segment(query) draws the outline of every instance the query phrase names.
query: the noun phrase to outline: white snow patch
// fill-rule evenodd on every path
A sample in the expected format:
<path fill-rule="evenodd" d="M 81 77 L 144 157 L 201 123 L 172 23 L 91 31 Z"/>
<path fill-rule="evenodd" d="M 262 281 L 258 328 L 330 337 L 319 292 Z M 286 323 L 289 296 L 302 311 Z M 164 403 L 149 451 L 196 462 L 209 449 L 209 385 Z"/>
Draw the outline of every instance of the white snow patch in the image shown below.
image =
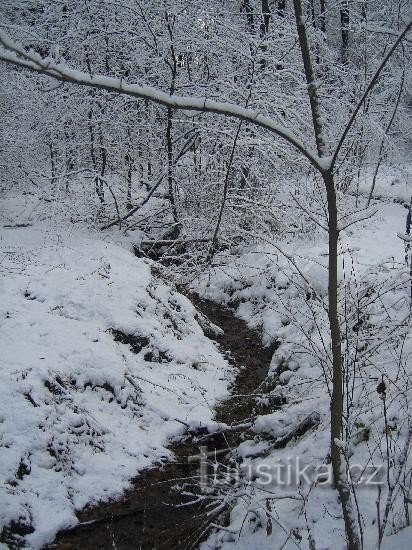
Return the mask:
<path fill-rule="evenodd" d="M 166 447 L 168 439 L 182 433 L 185 425 L 212 423 L 214 401 L 226 393 L 230 376 L 228 364 L 202 330 L 195 318 L 196 312 L 190 301 L 152 275 L 150 262 L 138 259 L 125 248 L 79 230 L 44 223 L 26 227 L 2 229 L 0 240 L 0 316 L 1 352 L 0 389 L 0 530 L 14 520 L 34 529 L 24 538 L 27 545 L 35 549 L 52 541 L 57 531 L 76 524 L 76 511 L 87 505 L 117 497 L 128 487 L 130 479 L 143 469 L 172 457 Z M 27 198 L 3 199 L 0 204 L 3 220 L 31 222 Z M 135 354 L 128 344 L 115 341 L 112 329 L 135 337 Z"/>

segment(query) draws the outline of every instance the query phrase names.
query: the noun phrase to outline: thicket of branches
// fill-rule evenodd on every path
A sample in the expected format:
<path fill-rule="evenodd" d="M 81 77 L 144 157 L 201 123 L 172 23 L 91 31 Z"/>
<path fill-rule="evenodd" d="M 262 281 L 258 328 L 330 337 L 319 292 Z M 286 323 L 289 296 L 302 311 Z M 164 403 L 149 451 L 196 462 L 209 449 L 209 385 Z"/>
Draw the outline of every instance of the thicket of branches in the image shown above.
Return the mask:
<path fill-rule="evenodd" d="M 141 229 L 144 240 L 180 238 L 214 240 L 214 245 L 227 245 L 231 238 L 263 231 L 267 235 L 290 230 L 286 217 L 290 208 L 282 190 L 318 195 L 319 211 L 323 206 L 312 168 L 291 147 L 249 124 L 200 113 L 161 109 L 151 103 L 92 89 L 50 83 L 2 65 L 3 175 L 8 188 L 29 180 L 32 188 L 49 180 L 49 192 L 63 202 L 73 190 L 73 182 L 82 181 L 88 186 L 87 215 L 105 224 L 125 215 L 151 192 L 151 212 L 142 209 L 123 223 L 123 228 Z M 158 88 L 170 94 L 195 96 L 227 101 L 257 110 L 293 132 L 306 146 L 315 149 L 309 102 L 291 4 L 243 1 L 217 3 L 212 1 L 191 3 L 155 1 L 149 3 L 93 1 L 55 3 L 44 1 L 2 3 L 2 23 L 14 39 L 42 55 L 89 73 L 109 76 Z M 346 4 L 309 2 L 302 8 L 313 55 L 314 72 L 324 123 L 324 141 L 333 145 L 397 31 L 402 29 L 407 17 L 402 2 Z M 405 42 L 368 98 L 340 152 L 336 184 L 341 192 L 356 192 L 360 169 L 380 156 L 394 158 L 394 152 L 405 150 L 411 138 L 406 114 L 410 108 L 408 61 L 409 42 Z M 196 248 L 210 249 L 209 243 L 196 243 Z"/>

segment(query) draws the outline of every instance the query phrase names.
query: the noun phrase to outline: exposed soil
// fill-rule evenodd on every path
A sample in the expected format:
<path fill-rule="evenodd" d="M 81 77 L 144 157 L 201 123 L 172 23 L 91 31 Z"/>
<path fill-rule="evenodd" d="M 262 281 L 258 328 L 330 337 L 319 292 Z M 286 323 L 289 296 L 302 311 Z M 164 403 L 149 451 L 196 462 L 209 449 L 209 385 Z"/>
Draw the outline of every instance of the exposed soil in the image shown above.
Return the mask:
<path fill-rule="evenodd" d="M 183 440 L 173 443 L 170 447 L 177 460 L 144 472 L 134 480 L 132 489 L 119 501 L 84 510 L 78 516 L 80 524 L 73 529 L 60 533 L 54 543 L 46 548 L 91 550 L 110 549 L 124 550 L 135 549 L 151 550 L 160 549 L 187 549 L 194 548 L 207 537 L 208 528 L 211 518 L 207 517 L 202 503 L 190 504 L 195 498 L 183 495 L 184 491 L 200 494 L 197 478 L 199 463 L 187 461 L 189 456 L 199 454 L 199 445 L 206 445 L 199 440 L 201 434 L 187 434 Z M 190 298 L 196 306 L 210 321 L 223 329 L 224 334 L 213 337 L 238 372 L 231 395 L 250 395 L 263 383 L 267 374 L 274 348 L 262 348 L 260 336 L 249 329 L 244 322 L 234 316 L 232 312 L 215 303 L 191 295 Z M 226 424 L 237 424 L 252 416 L 256 402 L 254 398 L 242 397 L 231 397 L 217 406 L 215 419 Z M 232 433 L 227 439 L 219 435 L 207 439 L 208 450 L 222 449 L 239 441 L 239 433 Z"/>

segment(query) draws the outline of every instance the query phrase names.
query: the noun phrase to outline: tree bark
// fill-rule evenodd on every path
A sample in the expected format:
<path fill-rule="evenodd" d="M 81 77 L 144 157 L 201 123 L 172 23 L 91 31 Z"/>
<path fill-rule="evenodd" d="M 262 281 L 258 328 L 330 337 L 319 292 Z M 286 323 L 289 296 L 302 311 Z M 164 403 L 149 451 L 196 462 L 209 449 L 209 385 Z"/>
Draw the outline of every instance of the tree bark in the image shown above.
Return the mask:
<path fill-rule="evenodd" d="M 166 137 L 167 159 L 167 169 L 168 191 L 169 199 L 172 211 L 174 223 L 178 223 L 178 218 L 175 200 L 174 183 L 174 167 L 173 154 L 172 131 L 172 122 L 173 110 L 170 108 L 168 108 L 167 113 Z"/>
<path fill-rule="evenodd" d="M 262 12 L 262 19 L 263 17 L 261 28 L 261 33 L 262 37 L 263 37 L 267 35 L 269 31 L 270 16 L 270 12 L 269 1 L 267 0 L 261 0 Z"/>
<path fill-rule="evenodd" d="M 173 111 L 172 107 L 168 107 L 167 112 L 166 137 L 167 159 L 167 169 L 168 191 L 174 224 L 174 228 L 172 234 L 176 239 L 179 235 L 179 223 L 176 205 L 175 196 L 174 166 L 172 132 Z M 171 79 L 169 92 L 171 96 L 175 93 L 178 62 L 174 45 L 173 29 L 174 23 L 174 16 L 170 16 L 166 12 L 165 17 L 170 40 L 170 49 L 171 61 L 166 61 L 171 71 Z"/>
<path fill-rule="evenodd" d="M 53 189 L 56 179 L 57 174 L 56 169 L 56 159 L 55 150 L 51 139 L 50 138 L 49 145 L 50 158 L 51 172 L 51 181 Z"/>
<path fill-rule="evenodd" d="M 299 42 L 306 80 L 307 86 L 307 91 L 309 99 L 312 117 L 313 126 L 317 150 L 319 157 L 326 156 L 325 145 L 323 137 L 323 128 L 317 91 L 311 59 L 311 55 L 302 10 L 301 0 L 294 0 L 294 9 Z"/>
<path fill-rule="evenodd" d="M 340 6 L 340 11 L 341 33 L 341 53 L 342 63 L 346 65 L 348 62 L 349 33 L 349 5 L 348 0 L 342 0 Z"/>
<path fill-rule="evenodd" d="M 254 22 L 253 9 L 250 3 L 250 0 L 243 0 L 242 4 L 241 5 L 241 11 L 242 11 L 246 14 L 247 26 L 249 32 L 253 34 L 254 32 Z"/>
<path fill-rule="evenodd" d="M 332 171 L 325 171 L 323 175 L 327 196 L 328 216 L 328 235 L 329 249 L 328 272 L 328 312 L 332 354 L 332 395 L 330 407 L 331 431 L 331 458 L 334 481 L 341 503 L 344 519 L 346 536 L 349 550 L 358 550 L 361 546 L 357 526 L 354 518 L 350 488 L 347 481 L 344 461 L 342 460 L 341 449 L 339 445 L 342 435 L 343 419 L 343 365 L 341 343 L 341 334 L 338 309 L 338 242 L 339 238 L 337 202 L 333 175 Z"/>
<path fill-rule="evenodd" d="M 320 13 L 319 17 L 320 25 L 320 29 L 325 35 L 326 33 L 326 13 L 325 0 L 320 0 Z"/>
<path fill-rule="evenodd" d="M 329 253 L 328 268 L 328 312 L 332 354 L 332 395 L 330 407 L 330 415 L 331 427 L 330 431 L 331 441 L 331 459 L 335 486 L 340 499 L 344 519 L 346 536 L 349 550 L 359 550 L 361 546 L 360 538 L 352 509 L 352 501 L 350 489 L 347 481 L 339 443 L 342 436 L 343 412 L 343 367 L 341 343 L 341 334 L 338 309 L 338 242 L 339 238 L 337 200 L 333 173 L 333 169 L 321 169 L 327 196 Z M 294 0 L 294 8 L 299 41 L 306 79 L 316 144 L 319 157 L 325 157 L 327 153 L 323 137 L 323 127 L 316 85 L 313 72 L 310 49 L 303 17 L 301 0 Z"/>
<path fill-rule="evenodd" d="M 95 175 L 95 190 L 98 197 L 101 203 L 104 203 L 104 195 L 103 195 L 99 179 L 97 160 L 95 150 L 95 135 L 93 125 L 93 110 L 94 109 L 90 108 L 88 114 L 88 125 L 90 141 L 90 156 L 92 164 L 93 171 Z"/>

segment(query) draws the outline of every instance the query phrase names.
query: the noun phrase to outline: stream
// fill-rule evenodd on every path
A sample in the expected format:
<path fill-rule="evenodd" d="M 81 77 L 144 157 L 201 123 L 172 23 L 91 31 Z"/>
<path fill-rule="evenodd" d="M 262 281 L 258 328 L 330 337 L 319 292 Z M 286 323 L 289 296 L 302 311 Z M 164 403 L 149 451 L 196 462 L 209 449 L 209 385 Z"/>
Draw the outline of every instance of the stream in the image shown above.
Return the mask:
<path fill-rule="evenodd" d="M 187 433 L 179 441 L 171 443 L 169 447 L 177 459 L 142 472 L 133 482 L 132 486 L 119 501 L 102 504 L 94 508 L 84 510 L 78 514 L 79 524 L 73 528 L 59 533 L 56 539 L 47 549 L 99 550 L 105 549 L 129 550 L 134 549 L 153 550 L 177 548 L 181 550 L 195 548 L 208 536 L 211 521 L 217 521 L 206 514 L 204 502 L 183 493 L 192 491 L 196 495 L 200 494 L 199 483 L 199 461 L 189 462 L 188 456 L 199 455 L 201 445 L 206 444 L 198 433 Z M 231 395 L 215 407 L 215 420 L 227 424 L 240 424 L 253 414 L 256 404 L 254 397 L 248 398 L 266 379 L 274 348 L 263 348 L 258 334 L 247 327 L 246 323 L 238 318 L 229 310 L 220 305 L 191 294 L 189 297 L 196 307 L 214 324 L 224 330 L 223 334 L 211 336 L 238 374 L 231 389 Z M 241 432 L 231 432 L 226 436 L 219 434 L 207 438 L 208 451 L 221 451 L 241 443 Z"/>

